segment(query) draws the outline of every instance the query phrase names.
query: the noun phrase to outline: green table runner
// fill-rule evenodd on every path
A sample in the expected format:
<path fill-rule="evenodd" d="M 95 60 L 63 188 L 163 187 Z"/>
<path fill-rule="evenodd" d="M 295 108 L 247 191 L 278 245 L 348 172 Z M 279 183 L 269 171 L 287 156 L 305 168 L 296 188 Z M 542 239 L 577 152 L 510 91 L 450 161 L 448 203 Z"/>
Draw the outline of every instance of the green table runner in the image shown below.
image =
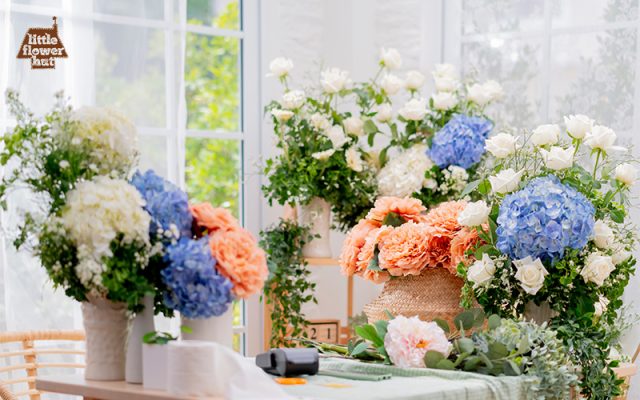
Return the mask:
<path fill-rule="evenodd" d="M 283 386 L 286 392 L 302 399 L 392 400 L 526 400 L 527 377 L 495 377 L 463 372 L 428 369 L 406 369 L 383 365 L 362 363 L 356 361 L 330 358 L 321 360 L 321 369 L 359 373 L 382 374 L 391 374 L 394 378 L 377 382 L 358 381 L 326 376 L 309 376 L 307 385 Z"/>

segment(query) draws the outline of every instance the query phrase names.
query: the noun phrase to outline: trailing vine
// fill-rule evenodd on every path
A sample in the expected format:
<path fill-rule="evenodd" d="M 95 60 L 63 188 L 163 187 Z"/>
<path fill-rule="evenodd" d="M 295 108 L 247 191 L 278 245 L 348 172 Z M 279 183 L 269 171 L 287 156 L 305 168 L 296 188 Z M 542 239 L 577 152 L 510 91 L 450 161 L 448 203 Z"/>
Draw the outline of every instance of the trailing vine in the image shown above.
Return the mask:
<path fill-rule="evenodd" d="M 261 232 L 260 246 L 266 251 L 269 271 L 269 277 L 265 284 L 264 291 L 264 299 L 271 309 L 272 328 L 270 342 L 270 347 L 288 347 L 292 345 L 285 340 L 286 337 L 295 337 L 306 336 L 305 327 L 309 324 L 302 311 L 303 304 L 310 302 L 317 303 L 314 293 L 315 284 L 309 281 L 310 272 L 302 253 L 303 246 L 313 238 L 307 227 L 301 226 L 294 221 L 281 219 L 278 223 Z"/>

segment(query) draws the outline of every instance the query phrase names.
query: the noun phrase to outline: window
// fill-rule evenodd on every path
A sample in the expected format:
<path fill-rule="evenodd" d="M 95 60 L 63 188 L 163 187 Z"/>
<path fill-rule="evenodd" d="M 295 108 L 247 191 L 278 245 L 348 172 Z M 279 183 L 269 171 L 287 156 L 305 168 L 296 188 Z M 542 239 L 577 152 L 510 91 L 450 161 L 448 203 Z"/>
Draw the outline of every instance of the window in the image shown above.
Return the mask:
<path fill-rule="evenodd" d="M 252 213 L 259 208 L 259 182 L 253 182 L 251 188 L 243 178 L 248 159 L 256 159 L 259 149 L 258 124 L 261 117 L 257 92 L 259 64 L 257 58 L 258 0 L 74 0 L 56 1 L 28 0 L 0 0 L 0 52 L 0 91 L 10 87 L 19 90 L 24 101 L 38 113 L 50 108 L 54 92 L 63 89 L 75 106 L 84 105 L 110 106 L 122 111 L 134 121 L 140 135 L 141 169 L 150 168 L 182 186 L 194 201 L 208 201 L 215 205 L 227 207 L 257 235 L 259 220 Z M 5 324 L 1 329 L 69 328 L 81 322 L 75 305 L 61 293 L 52 293 L 43 271 L 36 261 L 23 252 L 16 253 L 8 242 L 1 245 L 2 264 L 0 268 L 0 321 Z M 15 59 L 15 52 L 28 27 L 51 26 L 51 16 L 57 16 L 61 38 L 70 57 L 59 61 L 55 70 L 30 70 L 28 62 Z M 257 299 L 234 304 L 235 342 L 237 350 L 255 352 L 260 346 Z M 0 125 L 3 131 L 12 124 L 2 107 Z M 249 327 L 253 327 L 256 337 L 245 338 Z M 16 216 L 10 212 L 3 216 L 6 222 Z"/>
<path fill-rule="evenodd" d="M 507 98 L 495 110 L 498 114 L 498 118 L 514 126 L 533 128 L 538 123 L 561 122 L 562 116 L 571 113 L 584 113 L 617 131 L 619 135 L 631 137 L 630 133 L 640 128 L 640 112 L 638 98 L 640 87 L 636 82 L 638 76 L 638 0 L 581 1 L 577 0 L 554 1 L 550 0 L 458 0 L 446 3 L 444 27 L 444 40 L 445 60 L 460 63 L 465 73 L 479 73 L 481 77 L 499 80 L 505 88 Z"/>

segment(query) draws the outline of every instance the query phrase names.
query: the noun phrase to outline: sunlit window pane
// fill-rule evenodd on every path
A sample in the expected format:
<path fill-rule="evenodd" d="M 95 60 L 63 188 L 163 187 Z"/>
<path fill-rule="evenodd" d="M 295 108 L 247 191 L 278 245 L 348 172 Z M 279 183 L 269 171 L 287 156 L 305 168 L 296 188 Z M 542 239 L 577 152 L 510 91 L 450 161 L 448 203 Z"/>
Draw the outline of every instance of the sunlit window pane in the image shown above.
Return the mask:
<path fill-rule="evenodd" d="M 161 1 L 157 0 L 94 0 L 94 12 L 117 15 L 150 19 L 164 19 L 164 7 Z"/>
<path fill-rule="evenodd" d="M 140 170 L 145 171 L 148 169 L 153 169 L 159 176 L 167 177 L 167 148 L 166 137 L 160 136 L 140 135 L 139 140 L 140 148 L 141 152 L 140 157 Z"/>
<path fill-rule="evenodd" d="M 209 25 L 218 28 L 236 30 L 240 29 L 240 18 L 241 12 L 238 0 L 188 0 L 187 5 L 187 16 L 189 24 L 200 25 Z"/>
<path fill-rule="evenodd" d="M 193 138 L 186 138 L 186 186 L 188 194 L 192 202 L 209 202 L 215 207 L 223 207 L 228 209 L 237 217 L 239 216 L 240 178 L 240 142 L 236 140 Z"/>
<path fill-rule="evenodd" d="M 187 44 L 186 53 L 185 81 L 188 118 L 188 129 L 207 130 L 238 131 L 240 126 L 239 122 L 240 114 L 240 73 L 239 62 L 240 40 L 235 38 L 203 35 L 199 34 L 187 33 L 186 40 Z"/>

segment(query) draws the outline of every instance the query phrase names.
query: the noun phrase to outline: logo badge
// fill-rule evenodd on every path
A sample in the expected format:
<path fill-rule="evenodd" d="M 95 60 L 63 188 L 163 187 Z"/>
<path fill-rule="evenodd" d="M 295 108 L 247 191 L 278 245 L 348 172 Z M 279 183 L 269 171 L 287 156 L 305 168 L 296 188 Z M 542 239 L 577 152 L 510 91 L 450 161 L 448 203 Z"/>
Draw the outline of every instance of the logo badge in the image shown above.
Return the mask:
<path fill-rule="evenodd" d="M 19 49 L 17 56 L 18 59 L 30 59 L 31 65 L 31 69 L 54 69 L 56 64 L 56 58 L 68 58 L 67 53 L 58 33 L 57 17 L 53 17 L 53 25 L 49 28 L 30 28 L 25 35 Z"/>

